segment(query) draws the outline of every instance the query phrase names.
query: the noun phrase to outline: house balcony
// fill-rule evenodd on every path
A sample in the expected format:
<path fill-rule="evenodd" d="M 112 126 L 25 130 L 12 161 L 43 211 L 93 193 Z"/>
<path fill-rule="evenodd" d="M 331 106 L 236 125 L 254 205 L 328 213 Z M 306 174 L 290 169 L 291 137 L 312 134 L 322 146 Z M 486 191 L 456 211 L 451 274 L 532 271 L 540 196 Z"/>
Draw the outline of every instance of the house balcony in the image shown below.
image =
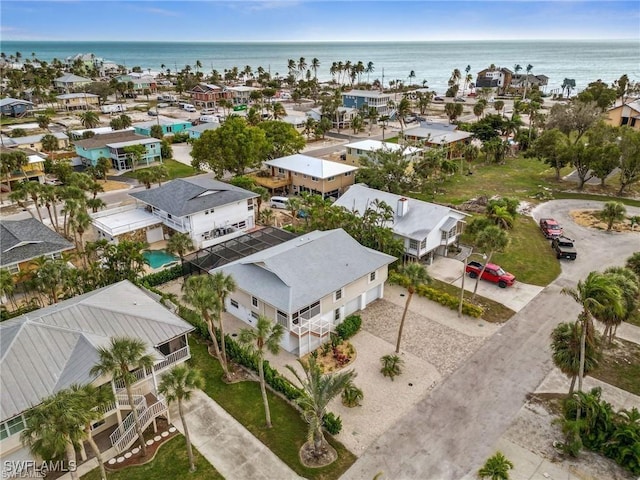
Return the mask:
<path fill-rule="evenodd" d="M 151 213 L 155 216 L 162 220 L 163 223 L 169 227 L 181 233 L 189 233 L 189 221 L 184 219 L 180 217 L 176 218 L 170 218 L 166 212 L 159 210 L 153 209 Z"/>
<path fill-rule="evenodd" d="M 153 371 L 142 368 L 131 372 L 135 377 L 133 384 L 152 378 L 153 375 L 161 372 L 174 365 L 190 358 L 190 350 L 188 346 L 186 346 L 167 355 L 164 360 L 157 363 L 152 367 Z M 125 388 L 125 383 L 121 380 L 114 381 L 115 389 L 120 390 Z"/>
<path fill-rule="evenodd" d="M 284 174 L 280 174 L 275 176 L 263 177 L 256 175 L 251 175 L 251 177 L 257 184 L 270 190 L 280 189 L 291 185 L 291 180 L 288 176 Z"/>
<path fill-rule="evenodd" d="M 329 320 L 323 319 L 321 315 L 318 315 L 310 320 L 300 319 L 298 324 L 293 323 L 290 330 L 295 336 L 301 337 L 310 334 L 320 337 L 328 336 L 331 332 L 334 324 Z"/>

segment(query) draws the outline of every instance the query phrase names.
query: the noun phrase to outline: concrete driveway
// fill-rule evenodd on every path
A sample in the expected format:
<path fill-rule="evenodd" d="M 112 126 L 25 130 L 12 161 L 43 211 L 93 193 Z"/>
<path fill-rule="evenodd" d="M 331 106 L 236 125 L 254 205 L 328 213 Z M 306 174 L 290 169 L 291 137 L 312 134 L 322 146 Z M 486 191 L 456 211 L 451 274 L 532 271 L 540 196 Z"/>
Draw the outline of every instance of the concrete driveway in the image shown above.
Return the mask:
<path fill-rule="evenodd" d="M 498 287 L 497 284 L 481 280 L 478 285 L 477 294 L 481 296 L 502 304 L 516 312 L 520 311 L 525 306 L 537 295 L 543 290 L 543 287 L 531 285 L 516 281 L 513 286 L 505 288 Z M 427 269 L 430 275 L 439 280 L 456 286 L 460 288 L 462 284 L 463 268 L 463 262 L 450 258 L 438 257 Z M 473 292 L 477 280 L 469 278 L 468 274 L 464 280 L 464 285 L 465 291 Z"/>
<path fill-rule="evenodd" d="M 457 480 L 470 477 L 494 451 L 495 446 L 526 402 L 527 394 L 534 392 L 553 369 L 549 346 L 549 335 L 558 323 L 576 318 L 581 308 L 571 299 L 559 293 L 563 286 L 573 286 L 591 271 L 622 265 L 628 256 L 640 249 L 640 233 L 617 234 L 587 229 L 573 224 L 568 212 L 573 209 L 602 208 L 602 203 L 570 200 L 551 201 L 536 208 L 533 217 L 552 216 L 559 220 L 578 244 L 579 256 L 578 261 L 562 263 L 562 274 L 528 303 L 477 350 L 472 356 L 366 450 L 342 478 L 347 479 L 369 479 L 382 472 L 381 479 Z M 628 208 L 628 214 L 640 215 L 640 208 Z"/>

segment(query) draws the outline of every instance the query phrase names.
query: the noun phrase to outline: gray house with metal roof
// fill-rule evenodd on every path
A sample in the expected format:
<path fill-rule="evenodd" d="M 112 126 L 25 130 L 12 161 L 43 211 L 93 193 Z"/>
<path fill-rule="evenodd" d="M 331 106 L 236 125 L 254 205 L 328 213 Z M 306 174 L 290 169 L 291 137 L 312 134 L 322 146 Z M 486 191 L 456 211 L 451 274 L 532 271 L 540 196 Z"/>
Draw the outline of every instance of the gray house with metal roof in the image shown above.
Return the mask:
<path fill-rule="evenodd" d="M 1 115 L 5 116 L 18 117 L 22 117 L 31 113 L 33 109 L 34 105 L 32 102 L 20 99 L 11 98 L 7 97 L 7 98 L 0 99 L 0 111 Z"/>
<path fill-rule="evenodd" d="M 370 188 L 363 184 L 356 184 L 349 188 L 333 205 L 355 212 L 361 215 L 369 208 L 375 208 L 376 203 L 383 202 L 390 208 L 392 215 L 389 225 L 395 236 L 403 241 L 406 255 L 416 259 L 428 258 L 431 263 L 435 254 L 446 255 L 448 250 L 449 246 L 457 242 L 459 236 L 462 232 L 467 214 L 448 207 L 398 195 Z"/>
<path fill-rule="evenodd" d="M 168 227 L 179 232 L 189 234 L 197 248 L 204 248 L 241 235 L 255 226 L 255 218 L 254 209 L 258 195 L 247 190 L 214 179 L 212 174 L 204 174 L 192 177 L 179 179 L 168 182 L 159 187 L 137 192 L 131 194 L 150 214 L 156 216 Z"/>
<path fill-rule="evenodd" d="M 93 435 L 108 434 L 116 454 L 134 443 L 137 437 L 133 423 L 127 416 L 131 410 L 123 384 L 109 378 L 94 376 L 89 372 L 99 359 L 99 348 L 108 347 L 113 338 L 129 337 L 144 341 L 150 354 L 156 359 L 153 368 L 133 371 L 137 381 L 133 384 L 134 398 L 144 428 L 153 423 L 158 416 L 167 414 L 167 404 L 157 391 L 160 376 L 171 367 L 191 357 L 186 334 L 194 328 L 158 302 L 157 297 L 126 280 L 1 323 L 0 332 L 0 459 L 7 460 L 32 458 L 20 442 L 19 434 L 25 427 L 24 414 L 47 397 L 74 384 L 92 384 L 101 388 L 112 389 L 116 400 L 104 409 L 103 420 L 93 425 Z"/>
<path fill-rule="evenodd" d="M 213 270 L 210 273 L 221 271 L 233 277 L 238 288 L 227 298 L 226 307 L 229 313 L 254 326 L 259 315 L 263 315 L 284 326 L 285 332 L 281 345 L 285 350 L 302 356 L 329 340 L 330 332 L 349 315 L 364 308 L 373 301 L 383 297 L 384 285 L 388 272 L 388 265 L 396 261 L 395 257 L 364 247 L 341 229 L 326 231 L 315 231 L 261 251 Z"/>
<path fill-rule="evenodd" d="M 21 220 L 0 220 L 0 268 L 8 269 L 11 274 L 16 274 L 21 270 L 28 269 L 28 262 L 42 256 L 53 258 L 59 258 L 62 252 L 75 248 L 73 244 L 35 218 L 28 218 Z"/>

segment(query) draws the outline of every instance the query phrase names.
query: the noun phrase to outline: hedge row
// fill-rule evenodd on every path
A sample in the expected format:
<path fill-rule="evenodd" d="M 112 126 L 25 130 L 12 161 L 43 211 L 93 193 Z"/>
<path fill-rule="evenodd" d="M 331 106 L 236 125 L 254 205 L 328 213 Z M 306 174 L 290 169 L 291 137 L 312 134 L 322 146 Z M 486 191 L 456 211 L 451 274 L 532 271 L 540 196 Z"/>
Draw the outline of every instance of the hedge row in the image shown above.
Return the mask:
<path fill-rule="evenodd" d="M 266 359 L 263 364 L 265 380 L 274 390 L 281 393 L 288 399 L 293 401 L 300 397 L 301 391 L 280 374 L 276 369 L 272 368 Z M 257 356 L 246 347 L 241 345 L 229 335 L 225 335 L 226 352 L 229 358 L 239 364 L 258 373 L 258 361 Z M 178 310 L 178 314 L 185 320 L 195 327 L 197 333 L 202 337 L 208 340 L 211 339 L 207 326 L 198 313 L 180 304 Z M 221 339 L 217 338 L 219 345 Z"/>
<path fill-rule="evenodd" d="M 168 282 L 174 280 L 183 276 L 183 267 L 181 263 L 172 267 L 147 275 L 140 279 L 140 284 L 146 287 L 154 287 Z"/>
<path fill-rule="evenodd" d="M 416 289 L 416 293 L 419 295 L 441 304 L 454 310 L 457 310 L 459 305 L 459 298 L 455 296 L 437 289 L 428 286 L 422 285 Z M 481 317 L 483 310 L 481 307 L 471 304 L 467 302 L 463 302 L 462 312 L 466 315 L 477 318 Z"/>

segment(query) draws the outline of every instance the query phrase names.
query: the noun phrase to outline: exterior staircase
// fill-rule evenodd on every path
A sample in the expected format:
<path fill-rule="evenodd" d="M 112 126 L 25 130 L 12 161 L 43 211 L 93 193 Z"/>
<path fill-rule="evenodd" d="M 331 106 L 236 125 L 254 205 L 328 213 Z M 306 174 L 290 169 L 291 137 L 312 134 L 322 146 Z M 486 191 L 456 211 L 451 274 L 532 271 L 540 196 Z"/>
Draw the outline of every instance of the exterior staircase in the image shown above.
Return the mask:
<path fill-rule="evenodd" d="M 148 394 L 146 398 L 142 393 L 134 389 L 133 399 L 134 405 L 130 413 L 125 417 L 120 425 L 110 436 L 111 443 L 118 453 L 127 449 L 138 439 L 134 418 L 133 408 L 134 408 L 138 415 L 140 425 L 143 432 L 159 415 L 168 413 L 168 407 L 164 399 L 161 397 L 156 398 Z M 120 406 L 131 407 L 125 388 L 116 390 L 116 397 Z M 146 401 L 148 396 L 151 401 Z"/>

